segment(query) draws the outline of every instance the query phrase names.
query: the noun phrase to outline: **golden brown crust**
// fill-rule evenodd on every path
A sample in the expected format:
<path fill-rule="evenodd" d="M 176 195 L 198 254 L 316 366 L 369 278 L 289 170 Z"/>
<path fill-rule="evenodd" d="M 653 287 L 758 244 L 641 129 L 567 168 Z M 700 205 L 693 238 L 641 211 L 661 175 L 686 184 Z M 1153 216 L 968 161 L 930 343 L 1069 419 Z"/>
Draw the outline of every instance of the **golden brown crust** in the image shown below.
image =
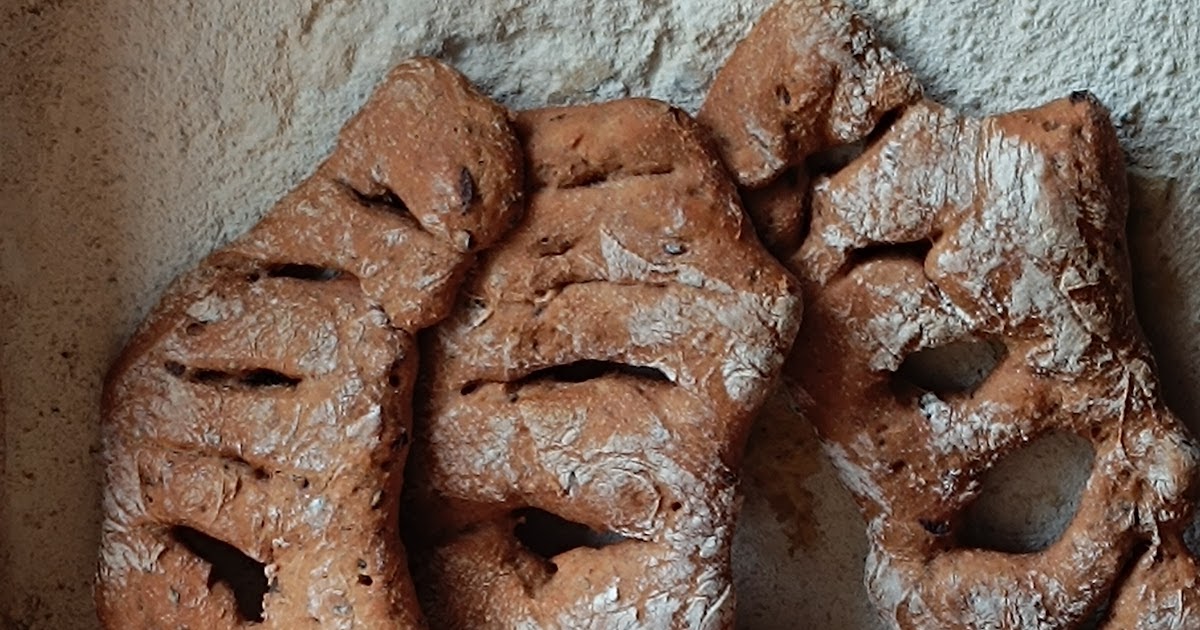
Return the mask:
<path fill-rule="evenodd" d="M 865 20 L 844 3 L 834 0 L 781 0 L 767 11 L 718 72 L 697 119 L 713 133 L 720 155 L 740 186 L 753 189 L 766 185 L 787 168 L 802 165 L 806 157 L 830 148 L 855 142 L 867 136 L 887 113 L 919 98 L 922 89 L 902 62 L 878 42 Z"/>
<path fill-rule="evenodd" d="M 1125 193 L 1120 151 L 1106 111 L 1090 95 L 1080 94 L 1038 108 L 974 121 L 929 102 L 914 105 L 865 153 L 843 170 L 815 184 L 811 233 L 789 265 L 804 279 L 811 310 L 796 344 L 816 357 L 835 356 L 841 360 L 823 363 L 795 355 L 786 371 L 807 394 L 807 413 L 869 522 L 868 588 L 892 626 L 902 628 L 1070 628 L 1079 626 L 1111 594 L 1116 604 L 1111 628 L 1149 612 L 1147 603 L 1173 580 L 1143 579 L 1138 571 L 1161 577 L 1143 558 L 1165 553 L 1181 573 L 1195 570 L 1181 543 L 1197 459 L 1197 448 L 1161 400 L 1152 360 L 1134 318 L 1124 242 Z M 1037 553 L 1015 554 L 970 547 L 958 539 L 959 516 L 978 494 L 980 476 L 1007 453 L 1051 430 L 1076 433 L 1095 447 L 1093 471 L 1071 524 L 1059 540 Z M 972 340 L 1003 347 L 991 375 L 967 390 L 911 381 L 900 366 L 917 352 Z M 1127 562 L 1138 563 L 1131 579 L 1122 572 Z"/>
<path fill-rule="evenodd" d="M 969 120 L 919 98 L 917 82 L 851 11 L 835 1 L 782 1 L 769 10 L 720 72 L 700 114 L 737 179 L 760 236 L 805 282 L 809 313 L 786 371 L 846 485 L 853 490 L 869 523 L 868 589 L 890 625 L 903 628 L 1074 628 L 1111 596 L 1107 627 L 1185 628 L 1197 624 L 1196 564 L 1180 538 L 1195 474 L 1196 446 L 1161 401 L 1152 362 L 1133 313 L 1123 230 L 1126 205 L 1122 157 L 1106 111 L 1084 92 L 1040 108 L 979 120 Z M 1095 446 L 1095 468 L 1073 522 L 1061 539 L 1042 552 L 1018 555 L 968 547 L 957 539 L 960 516 L 977 494 L 980 476 L 1007 453 L 1050 430 L 1077 433 Z M 922 349 L 966 347 L 973 341 L 997 362 L 987 379 L 968 390 L 906 379 Z M 855 152 L 872 135 L 862 156 L 825 178 L 818 163 L 830 150 Z M 779 173 L 815 176 L 810 201 Z M 812 215 L 799 249 L 794 224 Z M 901 116 L 893 125 L 883 115 L 894 109 Z"/>
<path fill-rule="evenodd" d="M 473 251 L 495 241 L 520 214 L 522 164 L 506 111 L 475 92 L 457 73 L 429 59 L 401 63 L 342 133 L 332 157 L 243 238 L 215 253 L 175 283 L 135 336 L 107 380 L 104 413 L 105 498 L 97 603 L 105 627 L 241 628 L 259 618 L 266 628 L 419 627 L 423 624 L 399 539 L 399 500 L 412 416 L 411 397 L 418 367 L 414 334 L 448 314 Z"/>
<path fill-rule="evenodd" d="M 520 154 L 506 120 L 492 101 L 479 97 L 464 77 L 443 63 L 427 62 L 401 64 L 391 71 L 375 95 L 373 106 L 364 109 L 348 122 L 337 146 L 324 167 L 332 179 L 345 183 L 368 196 L 399 198 L 424 229 L 462 253 L 486 248 L 498 240 L 517 218 L 512 208 L 519 207 L 518 188 L 514 188 L 512 178 Z"/>
<path fill-rule="evenodd" d="M 762 402 L 799 323 L 799 301 L 792 278 L 758 244 L 727 181 L 690 117 L 662 103 L 637 99 L 590 106 L 523 112 L 516 121 L 528 159 L 529 207 L 523 222 L 484 259 L 466 286 L 461 306 L 429 339 L 425 402 L 409 474 L 415 496 L 418 584 L 429 617 L 444 627 L 730 627 L 732 607 L 729 549 L 735 506 L 735 485 L 748 421 Z M 535 549 L 555 535 L 565 538 L 562 545 Z"/>
<path fill-rule="evenodd" d="M 397 533 L 398 501 L 417 365 L 413 334 L 449 316 L 431 339 L 419 456 L 410 467 L 426 603 L 435 622 L 455 628 L 518 624 L 607 627 L 624 619 L 659 627 L 725 628 L 733 620 L 729 552 L 738 466 L 748 423 L 782 363 L 799 323 L 798 285 L 758 243 L 698 126 L 683 113 L 662 103 L 641 100 L 526 113 L 519 121 L 535 197 L 528 220 L 501 241 L 501 235 L 515 220 L 524 179 L 516 139 L 501 133 L 507 116 L 434 61 L 415 61 L 400 67 L 347 127 L 328 162 L 277 205 L 259 225 L 176 282 L 115 367 L 106 394 L 106 515 L 98 603 L 106 626 L 243 626 L 260 616 L 267 627 L 419 626 L 421 622 Z M 533 554 L 514 533 L 532 526 L 572 534 Z M 410 169 L 415 143 L 449 148 Z M 497 243 L 472 276 L 470 250 Z M 496 434 L 508 420 L 521 428 L 515 440 Z M 454 295 L 465 278 L 466 297 L 453 313 Z M 546 376 L 561 367 L 595 374 Z"/>

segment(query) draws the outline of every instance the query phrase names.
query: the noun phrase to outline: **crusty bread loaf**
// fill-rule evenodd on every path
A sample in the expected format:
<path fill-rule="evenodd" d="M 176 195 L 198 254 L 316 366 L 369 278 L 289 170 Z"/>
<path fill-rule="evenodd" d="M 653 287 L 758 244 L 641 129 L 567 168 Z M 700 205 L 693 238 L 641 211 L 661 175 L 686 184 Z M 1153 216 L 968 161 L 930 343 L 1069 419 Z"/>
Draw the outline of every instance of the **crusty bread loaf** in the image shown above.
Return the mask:
<path fill-rule="evenodd" d="M 814 305 L 800 342 L 820 355 L 843 357 L 833 366 L 797 357 L 789 372 L 809 395 L 808 411 L 836 465 L 869 519 L 868 587 L 896 627 L 1069 628 L 1080 624 L 1110 597 L 1143 614 L 1160 594 L 1144 588 L 1154 580 L 1130 580 L 1123 567 L 1146 556 L 1178 562 L 1198 452 L 1182 426 L 1162 403 L 1150 354 L 1134 319 L 1123 233 L 1126 201 L 1120 153 L 1106 110 L 1083 93 L 1037 108 L 976 121 L 927 102 L 910 107 L 865 155 L 815 187 L 811 235 L 790 265 L 805 276 Z M 959 517 L 978 493 L 980 476 L 1005 454 L 1050 431 L 1071 432 L 1093 443 L 1093 470 L 1070 527 L 1045 550 L 1022 554 L 971 547 L 958 538 Z M 942 384 L 915 378 L 901 366 L 916 352 L 971 340 L 987 341 L 999 347 L 994 368 L 980 383 Z"/>
<path fill-rule="evenodd" d="M 730 628 L 734 617 L 730 554 L 741 453 L 750 419 L 761 404 L 795 335 L 800 313 L 798 286 L 756 241 L 729 182 L 697 125 L 683 112 L 658 101 L 628 100 L 596 105 L 523 112 L 516 122 L 527 158 L 529 212 L 503 243 L 487 253 L 465 289 L 459 309 L 430 337 L 425 387 L 409 481 L 414 497 L 416 579 L 426 612 L 436 626 L 450 628 Z"/>
<path fill-rule="evenodd" d="M 922 88 L 900 59 L 879 43 L 873 31 L 861 16 L 839 0 L 780 0 L 766 12 L 717 73 L 697 118 L 711 132 L 723 161 L 742 190 L 742 200 L 760 238 L 775 255 L 784 259 L 798 248 L 806 233 L 812 174 L 823 172 L 820 156 L 858 145 L 896 110 L 920 97 Z"/>
<path fill-rule="evenodd" d="M 438 62 L 419 58 L 399 65 L 342 133 L 331 157 L 245 236 L 217 252 L 175 282 L 131 342 L 107 381 L 104 406 L 105 495 L 97 603 L 102 622 L 109 628 L 233 628 L 256 622 L 267 628 L 419 627 L 423 625 L 399 536 L 400 491 L 411 426 L 411 397 L 419 363 L 414 335 L 447 315 L 475 251 L 495 242 L 521 212 L 522 160 L 505 111 L 476 92 L 460 75 Z"/>
<path fill-rule="evenodd" d="M 175 283 L 138 333 L 110 377 L 105 402 L 106 497 L 98 605 L 108 627 L 240 627 L 257 621 L 269 627 L 416 627 L 423 624 L 398 531 L 401 518 L 412 525 L 422 597 L 434 625 L 453 627 L 608 627 L 636 621 L 650 627 L 729 628 L 733 610 L 729 549 L 736 508 L 737 473 L 748 426 L 783 363 L 800 319 L 799 285 L 756 240 L 729 181 L 699 126 L 680 110 L 648 99 L 523 113 L 514 136 L 505 111 L 474 92 L 461 76 L 429 59 L 399 66 L 341 134 L 332 156 L 246 235 L 215 253 Z M 402 511 L 399 499 L 418 371 L 417 332 L 436 325 L 424 355 L 417 456 L 407 470 L 413 498 Z M 525 184 L 531 197 L 529 215 L 519 221 Z"/>
<path fill-rule="evenodd" d="M 919 97 L 917 83 L 850 10 L 837 3 L 782 1 L 768 12 L 721 70 L 701 114 L 738 179 L 758 230 L 804 283 L 808 313 L 784 375 L 868 522 L 867 588 L 888 626 L 899 628 L 1076 628 L 1096 618 L 1110 628 L 1200 628 L 1200 578 L 1181 534 L 1190 520 L 1198 451 L 1193 440 L 1162 402 L 1153 362 L 1134 315 L 1124 231 L 1127 200 L 1122 155 L 1106 110 L 1085 91 L 1036 109 L 977 119 L 965 117 Z M 981 477 L 1009 452 L 1053 431 L 1075 434 L 1094 446 L 1093 469 L 1067 532 L 1044 550 L 982 549 L 963 532 L 964 513 L 979 494 Z M 974 353 L 964 373 L 943 364 L 925 371 L 930 356 Z"/>
<path fill-rule="evenodd" d="M 1127 202 L 1119 148 L 1103 107 L 1086 92 L 1034 109 L 975 120 L 922 99 L 917 81 L 850 8 L 832 0 L 784 0 L 766 14 L 718 75 L 697 122 L 666 103 L 642 99 L 525 112 L 514 118 L 441 63 L 422 58 L 401 64 L 345 128 L 331 157 L 248 233 L 178 279 L 136 335 L 108 378 L 104 403 L 105 498 L 97 604 L 108 627 L 423 627 L 577 627 L 730 628 L 734 602 L 730 558 L 743 444 L 800 327 L 800 288 L 814 306 L 784 374 L 868 522 L 867 586 L 886 622 L 897 628 L 1075 628 L 1097 618 L 1110 628 L 1200 628 L 1200 572 L 1184 541 L 1200 450 L 1161 401 L 1152 360 L 1134 316 L 1122 229 Z M 1095 467 L 1066 534 L 1044 550 L 990 549 L 962 536 L 961 517 L 978 495 L 982 475 L 1022 444 L 1054 432 L 1069 432 L 1093 445 Z M 917 365 L 925 352 L 975 343 L 992 361 L 969 383 L 930 378 Z"/>
<path fill-rule="evenodd" d="M 888 49 L 880 44 L 866 21 L 841 0 L 780 0 L 763 15 L 717 73 L 697 117 L 712 133 L 723 160 L 739 185 L 752 190 L 770 184 L 786 169 L 803 165 L 806 158 L 830 148 L 855 143 L 868 135 L 888 113 L 920 96 L 921 88 L 906 66 Z"/>

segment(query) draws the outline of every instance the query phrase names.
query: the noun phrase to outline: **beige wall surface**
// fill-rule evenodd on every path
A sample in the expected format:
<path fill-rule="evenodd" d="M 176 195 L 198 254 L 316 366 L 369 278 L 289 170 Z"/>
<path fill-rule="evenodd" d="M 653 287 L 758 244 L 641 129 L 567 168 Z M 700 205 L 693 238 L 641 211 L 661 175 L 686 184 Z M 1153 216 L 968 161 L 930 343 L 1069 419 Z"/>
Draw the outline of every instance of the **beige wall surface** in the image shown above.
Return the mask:
<path fill-rule="evenodd" d="M 85 629 L 97 627 L 89 600 L 98 523 L 97 408 L 103 372 L 169 280 L 217 245 L 244 231 L 326 154 L 336 130 L 393 62 L 417 52 L 451 61 L 496 98 L 515 108 L 641 95 L 668 99 L 694 111 L 714 71 L 768 0 L 598 0 L 586 3 L 519 0 L 485 2 L 289 0 L 277 1 L 1 0 L 0 5 L 0 559 L 0 628 Z M 1136 198 L 1130 223 L 1140 312 L 1159 357 L 1169 400 L 1194 429 L 1200 426 L 1200 5 L 1190 0 L 1005 0 L 857 0 L 888 42 L 914 67 L 932 96 L 976 115 L 1033 105 L 1086 87 L 1110 106 L 1129 160 Z M 801 536 L 794 522 L 783 522 L 751 482 L 737 552 L 741 627 L 762 629 L 804 627 L 867 628 L 877 625 L 863 602 L 861 522 L 810 439 L 800 436 L 795 477 Z M 1042 470 L 1062 468 L 1062 452 L 1049 448 L 1040 454 Z"/>

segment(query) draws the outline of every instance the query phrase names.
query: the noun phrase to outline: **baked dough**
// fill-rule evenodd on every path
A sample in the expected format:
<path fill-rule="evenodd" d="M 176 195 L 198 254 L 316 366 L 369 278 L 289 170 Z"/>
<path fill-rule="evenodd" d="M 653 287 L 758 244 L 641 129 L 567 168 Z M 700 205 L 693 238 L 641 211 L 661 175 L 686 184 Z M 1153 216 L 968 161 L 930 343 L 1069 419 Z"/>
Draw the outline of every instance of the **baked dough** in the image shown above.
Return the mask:
<path fill-rule="evenodd" d="M 782 0 L 767 10 L 717 73 L 697 118 L 711 133 L 725 165 L 741 188 L 743 203 L 763 243 L 777 256 L 785 258 L 798 248 L 806 233 L 808 198 L 813 173 L 824 169 L 823 161 L 840 161 L 845 150 L 861 143 L 899 108 L 920 98 L 922 88 L 905 65 L 890 50 L 881 45 L 865 20 L 843 2 L 827 0 Z"/>
<path fill-rule="evenodd" d="M 683 112 L 660 102 L 638 99 L 521 113 L 516 121 L 528 162 L 528 213 L 505 241 L 487 254 L 465 289 L 459 309 L 429 339 L 427 371 L 409 480 L 413 496 L 415 576 L 426 612 L 435 626 L 447 628 L 729 628 L 734 618 L 730 554 L 741 453 L 750 421 L 772 384 L 799 324 L 800 302 L 796 282 L 757 242 L 729 182 L 698 126 Z"/>
<path fill-rule="evenodd" d="M 784 377 L 868 522 L 867 588 L 889 626 L 900 628 L 1073 628 L 1095 619 L 1111 628 L 1200 628 L 1200 578 L 1181 533 L 1189 521 L 1198 448 L 1161 399 L 1152 359 L 1134 316 L 1124 232 L 1127 196 L 1120 149 L 1105 109 L 1084 91 L 1037 109 L 972 120 L 921 98 L 918 83 L 851 10 L 836 2 L 782 1 L 769 10 L 722 68 L 700 113 L 736 178 L 761 237 L 803 281 L 808 312 Z M 960 534 L 964 511 L 978 495 L 980 479 L 1000 458 L 1041 435 L 1071 432 L 1093 444 L 1093 470 L 1072 523 L 1059 540 L 1043 550 L 1024 554 L 974 548 Z M 956 352 L 973 346 L 992 360 L 974 382 L 919 372 L 922 351 Z"/>
<path fill-rule="evenodd" d="M 105 403 L 106 491 L 98 606 L 107 627 L 240 627 L 256 621 L 268 627 L 417 627 L 423 624 L 398 532 L 401 520 L 409 525 L 426 613 L 438 627 L 611 627 L 629 622 L 651 627 L 719 628 L 733 623 L 729 547 L 736 510 L 737 473 L 748 425 L 777 375 L 800 322 L 799 284 L 760 246 L 704 133 L 685 113 L 660 102 L 640 100 L 523 113 L 511 133 L 507 112 L 475 93 L 460 75 L 429 59 L 399 66 L 342 133 L 331 157 L 245 236 L 215 253 L 175 283 L 133 340 L 109 379 Z M 419 364 L 415 333 L 436 325 L 423 354 L 417 456 L 408 464 L 409 502 L 399 503 Z M 520 221 L 525 184 L 532 194 L 529 215 Z"/>
<path fill-rule="evenodd" d="M 505 110 L 480 95 L 458 73 L 431 59 L 418 59 L 399 64 L 341 134 L 331 157 L 245 236 L 213 254 L 174 283 L 134 337 L 106 381 L 102 454 L 105 464 L 104 516 L 96 600 L 101 620 L 109 628 L 236 628 L 256 622 L 267 628 L 411 628 L 423 626 L 399 536 L 400 494 L 411 424 L 411 397 L 419 363 L 414 335 L 447 315 L 476 252 L 496 241 L 521 213 L 522 159 Z"/>
<path fill-rule="evenodd" d="M 1195 567 L 1181 540 L 1190 516 L 1198 448 L 1162 400 L 1152 358 L 1135 320 L 1124 235 L 1126 196 L 1121 154 L 1107 111 L 1087 93 L 1078 93 L 1039 108 L 980 119 L 964 117 L 928 101 L 912 106 L 859 159 L 815 186 L 811 234 L 789 265 L 804 277 L 812 308 L 797 344 L 813 354 L 793 357 L 787 372 L 807 395 L 806 409 L 842 479 L 853 491 L 868 522 L 867 589 L 892 626 L 900 628 L 1073 628 L 1099 613 L 1110 597 L 1117 602 L 1109 627 L 1116 627 L 1183 628 L 1187 623 L 1146 621 L 1170 598 L 1180 619 L 1195 619 Z M 973 547 L 960 538 L 961 515 L 978 494 L 981 475 L 1007 453 L 1051 431 L 1074 433 L 1094 446 L 1093 468 L 1073 520 L 1060 539 L 1044 549 L 1021 554 Z M 978 383 L 938 382 L 904 370 L 905 361 L 918 352 L 968 341 L 996 346 L 996 366 Z"/>

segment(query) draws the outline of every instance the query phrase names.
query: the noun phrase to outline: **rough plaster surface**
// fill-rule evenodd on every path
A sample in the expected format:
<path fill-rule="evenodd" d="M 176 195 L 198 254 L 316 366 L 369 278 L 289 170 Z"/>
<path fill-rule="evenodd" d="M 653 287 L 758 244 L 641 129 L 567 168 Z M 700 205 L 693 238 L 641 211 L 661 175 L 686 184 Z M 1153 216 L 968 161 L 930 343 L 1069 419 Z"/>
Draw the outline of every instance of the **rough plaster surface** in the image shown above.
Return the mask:
<path fill-rule="evenodd" d="M 222 0 L 141 3 L 124 0 L 2 0 L 0 9 L 0 453 L 0 628 L 95 628 L 89 592 L 98 530 L 97 405 L 103 371 L 171 277 L 250 225 L 326 153 L 338 128 L 392 63 L 414 53 L 435 54 L 455 64 L 485 89 L 514 108 L 642 94 L 672 100 L 694 111 L 716 67 L 769 0 L 599 0 L 589 3 L 507 0 L 489 2 L 289 0 L 269 3 Z M 888 42 L 915 68 L 931 95 L 973 114 L 1031 105 L 1087 87 L 1111 107 L 1129 156 L 1135 196 L 1131 227 L 1140 312 L 1159 356 L 1169 400 L 1194 429 L 1200 426 L 1200 5 L 1190 0 L 955 1 L 857 0 Z M 865 540 L 854 507 L 820 460 L 797 479 L 805 536 L 777 522 L 778 511 L 749 483 L 737 561 L 742 626 L 748 628 L 874 628 L 859 581 Z M 1052 471 L 1059 456 L 1043 448 L 1038 467 Z"/>

